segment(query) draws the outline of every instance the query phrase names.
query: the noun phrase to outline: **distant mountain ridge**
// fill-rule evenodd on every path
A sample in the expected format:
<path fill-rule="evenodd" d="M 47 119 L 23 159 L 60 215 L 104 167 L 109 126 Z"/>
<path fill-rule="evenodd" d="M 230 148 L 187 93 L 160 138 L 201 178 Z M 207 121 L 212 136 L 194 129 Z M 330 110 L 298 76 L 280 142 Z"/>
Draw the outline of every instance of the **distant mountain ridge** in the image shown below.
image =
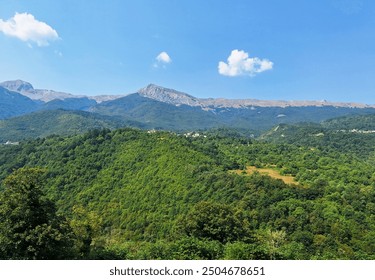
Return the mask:
<path fill-rule="evenodd" d="M 41 100 L 39 101 L 47 102 L 51 101 L 55 99 L 78 98 L 83 97 L 81 96 L 76 96 L 68 93 L 58 92 L 51 90 L 34 89 L 34 88 L 31 83 L 20 80 L 16 80 L 14 81 L 6 81 L 2 83 L 0 83 L 0 87 L 1 86 L 11 91 L 19 93 L 33 100 Z"/>
<path fill-rule="evenodd" d="M 183 92 L 151 84 L 132 94 L 92 96 L 76 95 L 49 90 L 36 90 L 30 83 L 19 80 L 0 83 L 0 120 L 5 120 L 0 124 L 3 129 L 0 133 L 14 137 L 6 137 L 8 141 L 13 141 L 16 135 L 18 140 L 22 136 L 46 135 L 43 130 L 58 134 L 67 131 L 74 133 L 84 131 L 82 127 L 95 128 L 99 122 L 103 128 L 111 128 L 123 125 L 141 128 L 176 131 L 204 130 L 213 128 L 228 127 L 243 130 L 249 135 L 260 135 L 278 124 L 290 124 L 302 122 L 311 122 L 318 123 L 333 118 L 351 115 L 375 114 L 375 106 L 356 103 L 346 103 L 322 101 L 272 101 L 249 99 L 198 98 Z M 73 116 L 74 114 L 74 123 L 79 129 L 68 129 Z M 40 111 L 52 111 L 48 114 L 29 114 Z M 62 112 L 57 110 L 75 111 L 70 113 L 64 112 L 65 117 L 61 118 Z M 38 126 L 38 133 L 33 133 L 33 127 Z M 77 116 L 77 112 L 85 112 L 86 114 Z M 44 118 L 49 118 L 47 122 L 40 121 Z M 11 119 L 25 115 L 25 118 Z M 53 128 L 53 122 L 60 124 Z M 23 134 L 18 133 L 24 128 Z M 12 129 L 19 130 L 13 133 Z M 105 122 L 100 118 L 105 117 Z"/>
<path fill-rule="evenodd" d="M 325 100 L 318 101 L 298 100 L 293 101 L 277 100 L 240 99 L 212 98 L 198 98 L 186 93 L 153 84 L 151 84 L 137 91 L 141 96 L 177 106 L 183 105 L 192 106 L 198 106 L 204 109 L 221 108 L 245 108 L 254 106 L 257 107 L 295 107 L 318 106 L 348 107 L 349 108 L 375 108 L 375 104 L 371 105 L 354 102 L 333 102 Z M 94 100 L 98 103 L 114 100 L 128 95 L 130 94 L 116 95 L 100 95 L 96 96 L 78 95 L 51 90 L 41 89 L 34 89 L 31 83 L 20 80 L 15 80 L 13 81 L 7 81 L 0 83 L 0 86 L 28 97 L 33 100 L 40 100 L 44 102 L 48 102 L 57 99 L 63 100 L 69 98 L 86 98 Z"/>
<path fill-rule="evenodd" d="M 149 98 L 178 106 L 182 105 L 195 106 L 199 106 L 205 109 L 220 108 L 245 108 L 254 106 L 255 107 L 288 107 L 327 106 L 357 108 L 375 108 L 375 105 L 371 105 L 353 102 L 331 102 L 326 100 L 318 101 L 307 101 L 299 100 L 295 101 L 273 100 L 243 99 L 210 98 L 198 98 L 186 93 L 180 92 L 173 89 L 166 88 L 152 84 L 139 90 L 138 93 L 143 96 Z"/>
<path fill-rule="evenodd" d="M 123 96 L 117 95 L 102 95 L 96 96 L 76 95 L 68 93 L 51 90 L 43 89 L 34 89 L 31 83 L 20 80 L 15 80 L 13 81 L 7 81 L 0 83 L 0 86 L 5 88 L 11 91 L 19 93 L 33 100 L 39 100 L 44 102 L 48 102 L 56 99 L 60 100 L 64 100 L 70 98 L 87 98 L 93 100 L 98 103 L 103 101 L 112 100 Z"/>

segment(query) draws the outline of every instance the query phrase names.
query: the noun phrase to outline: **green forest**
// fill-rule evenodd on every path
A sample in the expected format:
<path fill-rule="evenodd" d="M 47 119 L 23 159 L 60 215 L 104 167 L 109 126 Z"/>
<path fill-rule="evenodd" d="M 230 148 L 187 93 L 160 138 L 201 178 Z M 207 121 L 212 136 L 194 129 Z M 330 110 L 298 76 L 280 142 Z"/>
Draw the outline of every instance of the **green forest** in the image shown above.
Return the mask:
<path fill-rule="evenodd" d="M 51 135 L 46 137 L 22 141 L 17 145 L 0 145 L 0 259 L 256 259 L 260 260 L 277 259 L 375 259 L 375 135 L 342 131 L 334 123 L 317 125 L 303 124 L 275 128 L 257 140 L 237 131 L 223 128 L 186 134 L 164 131 L 151 131 L 129 128 L 113 129 L 95 129 L 83 134 L 68 136 Z M 283 176 L 293 176 L 295 183 L 289 183 L 260 171 L 270 169 Z M 245 172 L 250 166 L 254 172 Z"/>

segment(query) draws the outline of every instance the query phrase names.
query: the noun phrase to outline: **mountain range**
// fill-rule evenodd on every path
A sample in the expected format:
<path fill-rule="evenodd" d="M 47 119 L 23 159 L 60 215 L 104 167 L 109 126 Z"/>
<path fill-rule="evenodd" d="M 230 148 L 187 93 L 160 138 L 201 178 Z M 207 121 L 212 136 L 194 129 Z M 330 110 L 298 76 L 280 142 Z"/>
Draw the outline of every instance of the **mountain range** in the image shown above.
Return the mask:
<path fill-rule="evenodd" d="M 37 121 L 39 126 L 37 130 L 42 130 L 43 126 L 48 126 L 48 131 L 55 134 L 78 133 L 82 130 L 102 127 L 111 128 L 125 126 L 133 126 L 141 128 L 171 130 L 175 131 L 200 130 L 221 127 L 229 127 L 245 130 L 252 134 L 259 135 L 263 132 L 281 123 L 318 122 L 337 117 L 356 114 L 375 114 L 375 106 L 358 103 L 347 103 L 323 101 L 294 101 L 245 99 L 199 98 L 183 92 L 151 84 L 131 94 L 90 96 L 78 95 L 51 90 L 39 89 L 34 89 L 31 83 L 19 80 L 0 82 L 0 141 L 9 140 L 21 140 L 35 134 L 36 130 L 30 131 Z M 73 117 L 76 129 L 61 129 L 61 127 L 68 127 Z M 48 118 L 49 122 L 43 123 L 42 118 Z M 58 126 L 50 125 L 55 122 Z M 65 121 L 69 123 L 62 124 Z"/>
<path fill-rule="evenodd" d="M 132 94 L 98 99 L 45 90 L 35 90 L 30 83 L 17 81 L 3 83 L 0 91 L 0 259 L 43 259 L 184 260 L 220 259 L 229 260 L 307 259 L 322 260 L 375 260 L 375 108 L 366 105 L 317 103 L 296 104 L 291 102 L 212 99 L 200 99 L 188 94 L 154 85 L 150 85 Z M 250 139 L 251 133 L 259 139 Z"/>

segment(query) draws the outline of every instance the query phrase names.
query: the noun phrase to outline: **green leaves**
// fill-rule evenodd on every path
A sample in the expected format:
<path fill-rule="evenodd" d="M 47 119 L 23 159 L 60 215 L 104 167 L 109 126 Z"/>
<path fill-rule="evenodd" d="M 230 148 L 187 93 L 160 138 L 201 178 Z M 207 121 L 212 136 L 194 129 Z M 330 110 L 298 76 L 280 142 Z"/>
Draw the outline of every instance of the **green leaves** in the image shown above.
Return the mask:
<path fill-rule="evenodd" d="M 190 212 L 185 216 L 183 227 L 187 235 L 203 239 L 215 240 L 225 244 L 225 243 L 233 241 L 244 240 L 248 230 L 245 223 L 237 216 L 233 208 L 228 205 L 205 201 L 196 204 Z"/>
<path fill-rule="evenodd" d="M 364 160 L 339 151 L 286 144 L 271 144 L 248 139 L 225 131 L 192 138 L 167 132 L 144 131 L 125 128 L 118 130 L 94 130 L 82 135 L 67 137 L 53 136 L 23 143 L 18 146 L 0 146 L 0 179 L 8 175 L 0 189 L 0 258 L 21 259 L 67 258 L 70 248 L 74 251 L 70 258 L 193 259 L 219 258 L 292 259 L 374 258 L 373 247 L 375 223 L 375 167 Z M 256 173 L 245 175 L 235 174 L 229 170 L 238 168 L 256 164 L 283 172 L 295 174 L 298 185 L 288 184 L 264 174 Z M 66 216 L 67 221 L 56 213 Z"/>
<path fill-rule="evenodd" d="M 66 257 L 69 240 L 69 234 L 67 226 L 61 218 L 57 216 L 54 206 L 51 202 L 44 198 L 41 188 L 41 184 L 45 171 L 37 168 L 23 168 L 16 171 L 4 180 L 5 190 L 0 195 L 0 257 L 4 259 L 57 259 Z"/>

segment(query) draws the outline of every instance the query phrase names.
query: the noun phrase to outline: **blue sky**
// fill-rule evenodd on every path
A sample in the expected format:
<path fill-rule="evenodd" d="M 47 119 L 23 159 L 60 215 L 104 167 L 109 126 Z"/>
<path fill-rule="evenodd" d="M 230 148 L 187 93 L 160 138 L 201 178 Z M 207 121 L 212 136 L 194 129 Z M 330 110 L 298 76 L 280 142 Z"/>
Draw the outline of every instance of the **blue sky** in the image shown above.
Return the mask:
<path fill-rule="evenodd" d="M 207 0 L 203 1 L 163 0 L 110 0 L 104 1 L 84 0 L 0 0 L 0 81 L 22 79 L 30 82 L 36 87 L 87 95 L 131 93 L 151 83 L 183 91 L 198 97 L 253 98 L 259 99 L 352 101 L 375 104 L 375 1 L 355 0 L 267 0 L 261 1 L 243 0 Z"/>

